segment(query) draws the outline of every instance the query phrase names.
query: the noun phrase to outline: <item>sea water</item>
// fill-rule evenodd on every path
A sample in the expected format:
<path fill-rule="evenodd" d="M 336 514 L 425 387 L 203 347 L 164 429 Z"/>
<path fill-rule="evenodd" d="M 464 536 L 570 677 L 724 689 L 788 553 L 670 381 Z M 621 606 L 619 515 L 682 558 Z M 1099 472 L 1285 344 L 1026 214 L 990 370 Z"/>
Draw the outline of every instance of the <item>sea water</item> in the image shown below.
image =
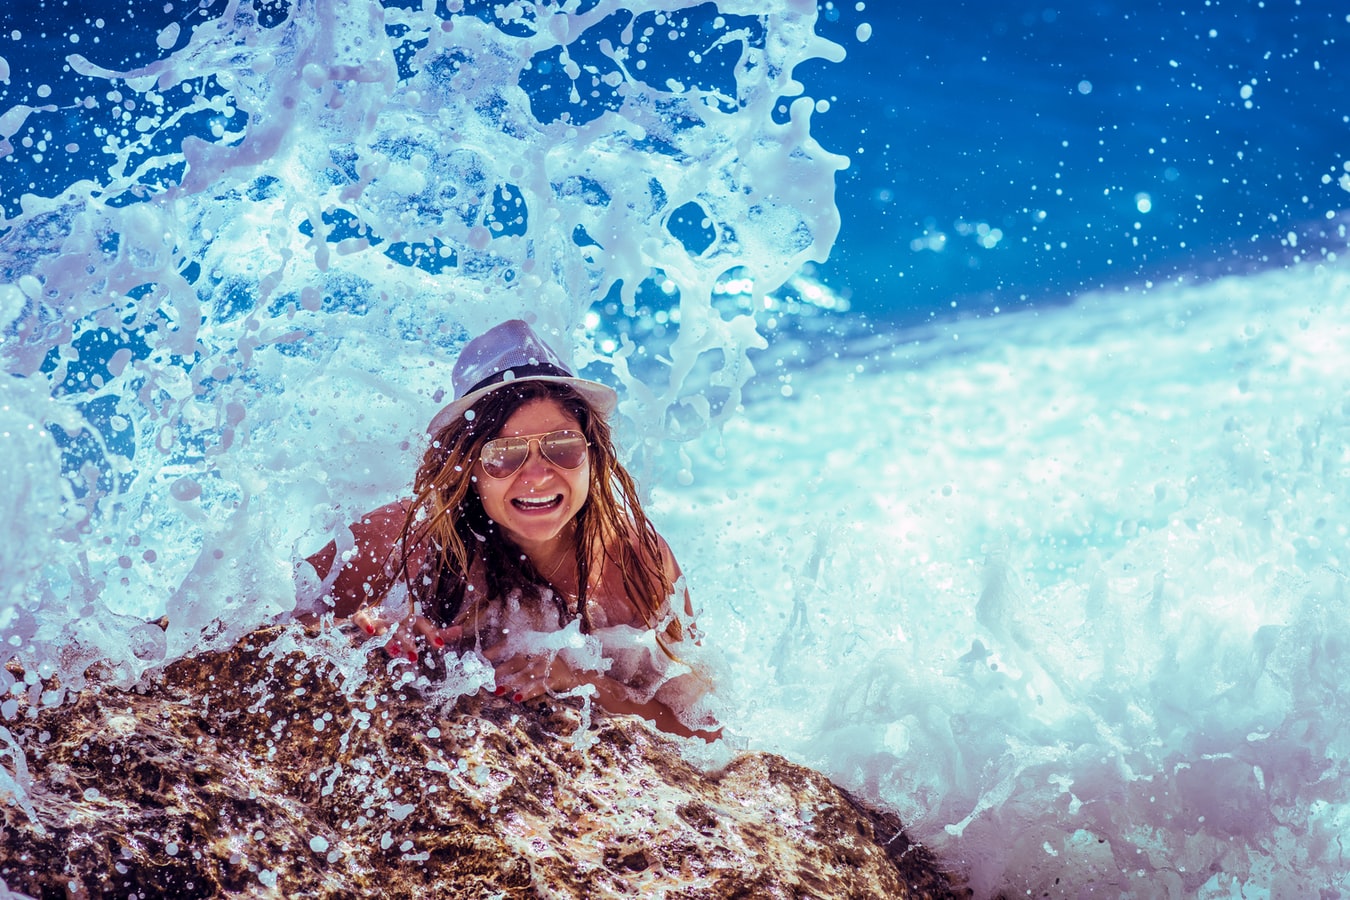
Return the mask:
<path fill-rule="evenodd" d="M 1327 246 L 1304 266 L 1248 278 L 1084 296 L 1066 308 L 996 315 L 870 338 L 833 313 L 847 304 L 800 273 L 826 256 L 839 230 L 834 181 L 849 160 L 815 140 L 813 117 L 828 107 L 796 71 L 806 62 L 842 60 L 846 47 L 819 37 L 815 3 L 564 2 L 495 4 L 453 0 L 389 5 L 222 2 L 200 7 L 131 7 L 119 21 L 80 11 L 39 29 L 11 20 L 0 78 L 15 88 L 0 113 L 5 155 L 0 291 L 3 354 L 0 637 L 28 674 L 0 673 L 3 696 L 58 706 L 94 666 L 126 685 L 178 655 L 224 644 L 294 603 L 297 560 L 405 489 L 464 339 L 504 317 L 527 316 L 589 374 L 617 384 L 626 457 L 649 489 L 653 515 L 682 560 L 710 643 L 733 742 L 800 759 L 903 817 L 915 836 L 967 873 L 977 892 L 1072 896 L 1303 896 L 1343 890 L 1346 638 L 1347 274 Z M 28 809 L 16 702 L 0 702 L 0 792 Z"/>
<path fill-rule="evenodd" d="M 656 487 L 658 519 L 678 536 L 693 588 L 707 596 L 706 626 L 734 659 L 723 685 L 741 730 L 756 742 L 823 769 L 863 796 L 896 810 L 921 840 L 971 870 L 977 894 L 1080 896 L 1316 896 L 1345 889 L 1346 760 L 1350 721 L 1342 687 L 1350 673 L 1350 601 L 1346 581 L 1350 464 L 1350 269 L 1312 268 L 1161 290 L 1139 297 L 1092 296 L 1068 309 L 954 324 L 942 336 L 792 372 L 790 396 L 760 403 L 697 444 L 695 485 Z"/>

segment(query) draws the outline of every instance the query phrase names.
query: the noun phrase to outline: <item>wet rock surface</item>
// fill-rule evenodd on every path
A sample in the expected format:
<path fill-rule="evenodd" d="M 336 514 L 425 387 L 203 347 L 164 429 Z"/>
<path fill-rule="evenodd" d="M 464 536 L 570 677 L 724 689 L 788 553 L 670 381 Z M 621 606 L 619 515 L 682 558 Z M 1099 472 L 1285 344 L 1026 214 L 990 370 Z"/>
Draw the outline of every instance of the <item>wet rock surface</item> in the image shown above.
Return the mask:
<path fill-rule="evenodd" d="M 10 757 L 0 758 L 28 795 L 23 805 L 0 790 L 0 878 L 9 890 L 33 897 L 459 897 L 886 898 L 962 896 L 923 849 L 911 845 L 894 817 L 866 809 L 819 774 L 763 752 L 743 754 L 711 774 L 685 760 L 675 742 L 631 717 L 589 714 L 578 699 L 522 705 L 479 695 L 441 702 L 377 654 L 353 648 L 341 634 L 307 635 L 293 627 L 258 630 L 229 650 L 176 661 L 140 691 L 90 685 L 72 702 L 28 716 L 25 708 L 5 724 L 26 750 L 26 772 Z"/>

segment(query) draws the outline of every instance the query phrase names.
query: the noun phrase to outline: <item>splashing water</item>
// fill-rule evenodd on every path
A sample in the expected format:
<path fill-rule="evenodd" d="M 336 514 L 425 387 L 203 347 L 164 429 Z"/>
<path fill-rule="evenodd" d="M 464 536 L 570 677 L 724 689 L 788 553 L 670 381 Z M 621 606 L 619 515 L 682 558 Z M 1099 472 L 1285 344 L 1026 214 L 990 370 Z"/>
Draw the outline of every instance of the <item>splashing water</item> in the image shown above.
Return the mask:
<path fill-rule="evenodd" d="M 21 476 L 6 487 L 5 508 L 27 519 L 4 550 L 9 594 L 0 628 L 26 668 L 76 689 L 89 662 L 100 658 L 129 684 L 145 669 L 211 640 L 228 640 L 293 598 L 292 561 L 338 531 L 354 512 L 383 502 L 405 487 L 420 447 L 408 441 L 442 400 L 455 351 L 466 336 L 509 316 L 524 316 L 577 354 L 579 364 L 626 387 L 623 412 L 643 436 L 693 432 L 730 414 L 751 371 L 746 352 L 764 345 L 749 315 L 720 316 L 709 302 L 716 279 L 743 270 L 763 292 L 827 252 L 837 230 L 832 173 L 846 164 L 810 138 L 811 101 L 791 74 L 800 61 L 842 52 L 813 34 L 814 4 L 794 3 L 768 15 L 736 2 L 686 8 L 664 3 L 361 5 L 338 16 L 320 5 L 228 3 L 156 32 L 153 62 L 125 71 L 70 53 L 73 94 L 4 113 L 4 149 L 28 171 L 44 172 L 64 145 L 73 176 L 56 191 L 7 194 L 0 255 L 4 268 L 5 451 Z M 619 307 L 614 319 L 641 318 L 652 283 L 672 294 L 665 362 L 656 367 L 633 342 L 587 340 L 579 324 L 597 301 Z M 701 246 L 678 236 L 692 209 L 709 236 Z M 167 612 L 170 626 L 159 640 L 142 620 Z M 710 381 L 684 384 L 697 367 Z"/>
<path fill-rule="evenodd" d="M 128 19 L 122 54 L 95 40 L 107 23 L 82 18 L 58 35 L 68 72 L 0 112 L 0 347 L 6 374 L 0 386 L 0 508 L 11 523 L 0 546 L 0 640 L 25 666 L 24 681 L 0 670 L 0 795 L 29 810 L 17 696 L 56 706 L 94 664 L 122 685 L 184 653 L 227 642 L 294 601 L 294 561 L 342 532 L 352 516 L 406 490 L 422 426 L 442 403 L 452 359 L 467 336 L 510 315 L 526 317 L 622 393 L 621 430 L 720 650 L 731 732 L 810 764 L 902 815 L 918 837 L 967 870 L 980 896 L 1337 896 L 1344 891 L 1346 607 L 1344 564 L 1350 285 L 1334 267 L 1100 299 L 1069 309 L 962 324 L 934 339 L 796 369 L 786 341 L 768 347 L 781 395 L 741 405 L 765 342 L 752 314 L 773 303 L 766 293 L 827 253 L 838 229 L 832 176 L 847 162 L 816 144 L 799 65 L 843 52 L 815 34 L 815 3 L 563 2 L 442 2 L 345 4 L 341 20 L 319 3 L 229 3 Z M 19 82 L 22 55 L 6 51 L 0 81 Z M 457 672 L 468 690 L 491 676 Z M 734 282 L 737 304 L 714 303 Z"/>

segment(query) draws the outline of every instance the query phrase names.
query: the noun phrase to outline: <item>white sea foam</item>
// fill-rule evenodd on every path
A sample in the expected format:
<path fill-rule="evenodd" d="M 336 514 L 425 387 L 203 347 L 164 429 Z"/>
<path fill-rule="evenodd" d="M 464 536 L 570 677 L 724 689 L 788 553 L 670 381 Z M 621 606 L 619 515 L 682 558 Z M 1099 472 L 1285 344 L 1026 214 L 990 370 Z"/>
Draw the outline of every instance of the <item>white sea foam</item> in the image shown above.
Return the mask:
<path fill-rule="evenodd" d="M 1256 277 L 1087 298 L 1072 307 L 960 323 L 878 356 L 829 362 L 793 376 L 792 400 L 759 404 L 690 451 L 698 477 L 693 485 L 660 484 L 655 515 L 680 549 L 692 588 L 709 609 L 702 624 L 734 660 L 724 688 L 740 714 L 728 724 L 751 741 L 814 765 L 901 814 L 921 840 L 969 869 L 978 895 L 1079 896 L 1305 896 L 1347 888 L 1345 748 L 1350 730 L 1342 686 L 1350 675 L 1350 602 L 1346 582 L 1350 459 L 1350 271 L 1309 266 Z"/>

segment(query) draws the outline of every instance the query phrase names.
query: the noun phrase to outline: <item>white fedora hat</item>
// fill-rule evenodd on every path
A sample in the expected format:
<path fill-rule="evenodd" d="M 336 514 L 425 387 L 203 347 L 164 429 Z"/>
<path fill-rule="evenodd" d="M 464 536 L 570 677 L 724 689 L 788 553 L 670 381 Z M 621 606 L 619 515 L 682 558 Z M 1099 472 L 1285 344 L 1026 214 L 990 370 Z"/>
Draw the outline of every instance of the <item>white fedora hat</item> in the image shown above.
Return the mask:
<path fill-rule="evenodd" d="M 558 354 L 538 337 L 526 322 L 515 318 L 495 326 L 467 343 L 460 354 L 452 371 L 452 385 L 456 398 L 436 414 L 428 427 L 428 432 L 434 435 L 468 410 L 481 397 L 507 384 L 520 381 L 556 382 L 570 385 L 602 416 L 607 417 L 617 405 L 617 394 L 612 388 L 594 381 L 578 378 Z"/>

